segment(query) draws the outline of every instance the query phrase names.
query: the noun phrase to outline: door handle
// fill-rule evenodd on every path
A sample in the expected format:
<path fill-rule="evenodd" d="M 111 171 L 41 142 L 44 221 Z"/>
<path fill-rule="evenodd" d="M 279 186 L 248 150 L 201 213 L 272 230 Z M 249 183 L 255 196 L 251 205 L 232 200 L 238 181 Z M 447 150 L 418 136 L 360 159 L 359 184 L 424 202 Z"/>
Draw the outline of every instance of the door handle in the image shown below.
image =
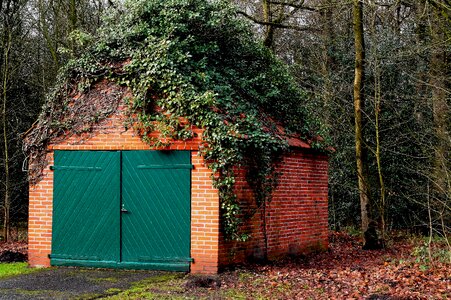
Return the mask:
<path fill-rule="evenodd" d="M 124 207 L 124 203 L 123 205 L 122 203 L 121 210 L 120 209 L 121 213 L 129 213 L 129 211 Z"/>

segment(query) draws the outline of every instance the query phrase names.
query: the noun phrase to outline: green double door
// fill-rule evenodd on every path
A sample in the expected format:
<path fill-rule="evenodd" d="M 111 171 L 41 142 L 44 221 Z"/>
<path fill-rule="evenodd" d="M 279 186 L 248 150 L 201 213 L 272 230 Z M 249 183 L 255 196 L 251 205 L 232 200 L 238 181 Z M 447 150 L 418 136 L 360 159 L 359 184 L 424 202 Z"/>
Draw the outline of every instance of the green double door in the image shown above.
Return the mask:
<path fill-rule="evenodd" d="M 190 259 L 190 200 L 191 166 L 190 151 L 54 151 L 54 188 L 52 245 L 51 264 L 94 267 L 189 271 Z"/>

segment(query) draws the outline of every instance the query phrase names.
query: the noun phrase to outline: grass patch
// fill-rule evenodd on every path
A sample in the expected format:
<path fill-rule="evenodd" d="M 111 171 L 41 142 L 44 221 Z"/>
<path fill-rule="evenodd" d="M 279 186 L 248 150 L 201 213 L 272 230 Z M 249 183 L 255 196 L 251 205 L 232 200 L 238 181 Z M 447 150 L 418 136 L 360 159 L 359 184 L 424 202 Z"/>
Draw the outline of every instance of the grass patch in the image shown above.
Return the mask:
<path fill-rule="evenodd" d="M 184 291 L 182 287 L 185 281 L 183 278 L 184 274 L 168 273 L 148 278 L 133 284 L 131 288 L 108 297 L 101 299 L 108 299 L 113 300 L 126 299 L 130 300 L 137 299 L 195 299 L 181 295 Z"/>
<path fill-rule="evenodd" d="M 244 300 L 248 299 L 248 298 L 245 293 L 240 291 L 236 289 L 229 289 L 225 291 L 222 294 L 225 298 L 230 299 L 240 299 Z"/>
<path fill-rule="evenodd" d="M 121 291 L 122 293 L 122 290 L 118 288 L 111 288 L 107 290 L 106 293 L 111 295 L 120 293 Z"/>
<path fill-rule="evenodd" d="M 2 299 L 17 299 L 15 298 L 24 299 L 67 299 L 71 296 L 66 293 L 61 291 L 47 290 L 39 290 L 17 289 L 7 289 L 1 288 L 0 293 Z"/>
<path fill-rule="evenodd" d="M 0 289 L 0 293 L 3 295 L 8 295 L 9 292 L 14 292 L 14 294 L 18 294 L 26 296 L 40 296 L 45 293 L 46 294 L 48 295 L 48 291 L 38 291 L 34 290 L 16 289 L 12 289 L 14 290 L 8 289 Z"/>
<path fill-rule="evenodd" d="M 98 278 L 88 278 L 88 280 L 99 283 L 103 282 L 116 283 L 120 280 L 119 279 L 114 277 L 100 277 Z"/>
<path fill-rule="evenodd" d="M 19 262 L 21 263 L 0 263 L 0 278 L 4 278 L 19 275 L 32 273 L 41 270 L 37 268 L 29 268 L 27 263 L 23 262 Z"/>

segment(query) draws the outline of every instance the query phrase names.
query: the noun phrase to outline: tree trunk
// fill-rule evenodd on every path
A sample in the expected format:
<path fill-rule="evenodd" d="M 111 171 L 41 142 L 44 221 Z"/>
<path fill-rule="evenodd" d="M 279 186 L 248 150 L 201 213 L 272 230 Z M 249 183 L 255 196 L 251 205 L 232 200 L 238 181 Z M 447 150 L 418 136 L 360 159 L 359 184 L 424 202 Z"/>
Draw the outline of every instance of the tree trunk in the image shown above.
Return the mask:
<path fill-rule="evenodd" d="M 8 124 L 7 119 L 7 92 L 9 72 L 9 54 L 11 47 L 11 43 L 12 35 L 8 28 L 5 28 L 6 32 L 3 45 L 3 49 L 4 53 L 3 58 L 2 90 L 2 119 L 3 133 L 4 153 L 3 153 L 5 177 L 4 178 L 4 187 L 5 189 L 3 203 L 3 231 L 4 241 L 8 242 L 10 238 L 9 234 L 10 232 L 10 187 L 9 164 L 9 157 L 8 148 L 9 146 L 7 132 L 8 134 L 7 127 Z"/>
<path fill-rule="evenodd" d="M 375 155 L 379 185 L 379 199 L 377 203 L 378 211 L 378 218 L 380 222 L 379 226 L 381 233 L 382 241 L 386 241 L 386 194 L 385 185 L 382 167 L 381 148 L 381 140 L 380 136 L 381 130 L 380 124 L 381 102 L 382 101 L 381 82 L 382 77 L 381 72 L 382 65 L 379 60 L 378 41 L 376 29 L 377 11 L 377 3 L 371 3 L 372 7 L 372 17 L 370 28 L 371 54 L 373 61 L 374 91 L 374 119 L 375 141 L 376 142 L 374 154 Z"/>
<path fill-rule="evenodd" d="M 334 49 L 334 43 L 335 37 L 333 25 L 333 9 L 326 6 L 327 1 L 323 1 L 320 3 L 326 7 L 326 8 L 320 11 L 320 19 L 322 26 L 322 50 L 321 73 L 322 77 L 324 81 L 323 88 L 321 92 L 321 95 L 323 99 L 323 121 L 328 131 L 332 128 L 332 123 L 330 117 L 330 108 L 334 93 L 334 88 L 331 76 L 335 63 L 333 58 L 328 53 L 333 53 Z"/>
<path fill-rule="evenodd" d="M 38 3 L 39 24 L 40 30 L 43 36 L 51 55 L 56 69 L 59 69 L 59 62 L 57 45 L 55 41 L 53 41 L 48 30 L 49 30 L 45 14 L 46 9 L 45 5 L 47 5 L 42 1 L 44 0 L 39 0 Z M 52 25 L 57 26 L 57 23 Z"/>
<path fill-rule="evenodd" d="M 451 213 L 449 209 L 451 202 L 451 183 L 450 179 L 451 171 L 451 165 L 450 154 L 451 150 L 450 119 L 449 86 L 449 76 L 447 65 L 447 56 L 446 47 L 438 47 L 432 49 L 430 64 L 430 78 L 429 83 L 432 88 L 431 96 L 433 117 L 433 124 L 435 139 L 433 169 L 432 177 L 433 181 L 432 191 L 433 201 L 432 205 L 438 214 L 436 218 L 450 224 L 451 218 Z M 438 22 L 432 29 L 432 40 L 433 44 L 438 45 L 445 40 L 446 36 L 442 30 L 445 25 Z M 447 236 L 447 228 L 442 226 L 442 235 Z M 439 224 L 435 224 L 435 227 L 439 228 Z M 434 224 L 430 224 L 431 228 Z M 439 18 L 439 16 L 434 17 Z"/>
<path fill-rule="evenodd" d="M 69 5 L 69 13 L 68 17 L 69 23 L 69 30 L 68 35 L 69 35 L 74 31 L 77 29 L 77 15 L 76 4 L 76 0 L 70 0 Z M 74 40 L 70 38 L 70 45 L 72 56 L 76 55 L 75 54 L 76 48 L 76 44 Z"/>
<path fill-rule="evenodd" d="M 74 31 L 77 27 L 77 15 L 76 4 L 76 0 L 70 0 L 69 18 L 70 22 L 70 31 Z"/>
<path fill-rule="evenodd" d="M 368 181 L 367 166 L 367 150 L 364 144 L 363 129 L 363 123 L 362 112 L 364 108 L 364 70 L 365 56 L 364 43 L 363 20 L 363 4 L 361 0 L 354 0 L 353 5 L 354 34 L 355 46 L 355 73 L 353 90 L 354 102 L 355 124 L 355 137 L 356 159 L 357 173 L 361 212 L 361 227 L 363 235 L 364 248 L 369 243 L 371 243 L 370 238 L 367 233 L 369 228 L 370 218 L 370 205 Z"/>
<path fill-rule="evenodd" d="M 434 184 L 433 189 L 434 196 L 441 201 L 445 201 L 448 190 L 447 183 L 447 178 L 449 167 L 449 154 L 451 150 L 451 138 L 449 132 L 449 126 L 448 122 L 449 114 L 449 106 L 447 102 L 447 90 L 446 77 L 447 68 L 445 47 L 441 48 L 436 48 L 432 50 L 430 62 L 430 76 L 429 83 L 432 89 L 431 97 L 433 114 L 434 130 L 436 141 L 434 152 L 433 175 Z M 432 34 L 433 44 L 438 44 L 445 39 L 438 31 Z"/>
<path fill-rule="evenodd" d="M 264 44 L 268 49 L 273 49 L 274 37 L 274 26 L 269 24 L 265 26 Z M 265 23 L 270 23 L 272 22 L 271 13 L 271 1 L 269 0 L 263 0 L 263 19 Z"/>

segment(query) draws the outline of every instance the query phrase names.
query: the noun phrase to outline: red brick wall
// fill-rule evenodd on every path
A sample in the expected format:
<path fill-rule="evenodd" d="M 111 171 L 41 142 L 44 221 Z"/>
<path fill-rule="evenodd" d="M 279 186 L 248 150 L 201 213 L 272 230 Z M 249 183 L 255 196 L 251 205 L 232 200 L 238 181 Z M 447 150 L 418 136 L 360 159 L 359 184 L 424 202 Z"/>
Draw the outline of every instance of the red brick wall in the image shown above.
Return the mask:
<path fill-rule="evenodd" d="M 219 232 L 220 228 L 219 224 L 220 220 L 219 215 L 219 198 L 218 191 L 212 187 L 211 170 L 204 166 L 203 158 L 197 155 L 192 155 L 192 162 L 195 167 L 192 171 L 191 212 L 191 254 L 195 261 L 191 265 L 191 273 L 217 273 L 219 260 L 218 256 L 219 244 Z"/>
<path fill-rule="evenodd" d="M 28 258 L 30 266 L 43 267 L 49 266 L 48 254 L 50 254 L 51 244 L 52 225 L 53 193 L 53 172 L 46 168 L 44 171 L 42 179 L 38 185 L 30 185 L 29 192 L 29 209 L 28 232 Z M 53 164 L 53 153 L 49 153 L 47 157 L 49 165 Z"/>
<path fill-rule="evenodd" d="M 205 165 L 203 159 L 198 153 L 202 131 L 194 127 L 193 131 L 198 135 L 193 139 L 188 141 L 175 141 L 168 147 L 159 150 L 191 150 L 194 168 L 192 172 L 191 207 L 191 257 L 195 260 L 191 267 L 192 273 L 216 273 L 218 269 L 219 201 L 217 190 L 213 188 L 210 176 L 211 172 Z M 41 266 L 47 267 L 51 264 L 48 256 L 51 252 L 52 226 L 53 176 L 53 172 L 47 167 L 44 171 L 42 178 L 36 185 L 30 185 L 29 204 L 29 264 L 34 267 Z M 53 164 L 53 150 L 158 150 L 146 144 L 134 133 L 133 129 L 125 130 L 124 125 L 124 117 L 120 108 L 118 112 L 94 127 L 93 132 L 70 136 L 55 144 L 49 146 L 50 151 L 47 156 L 49 166 Z"/>
<path fill-rule="evenodd" d="M 276 168 L 280 175 L 278 180 L 279 184 L 273 193 L 272 200 L 266 207 L 266 226 L 268 253 L 268 259 L 274 259 L 288 255 L 295 255 L 316 250 L 326 249 L 328 245 L 328 162 L 326 156 L 300 150 L 296 150 L 289 154 L 285 155 Z M 257 208 L 251 190 L 245 180 L 245 170 L 237 170 L 239 176 L 236 183 L 236 191 L 242 207 L 244 224 L 242 229 L 250 234 L 251 238 L 246 242 L 226 242 L 222 239 L 220 243 L 220 265 L 225 266 L 231 263 L 243 262 L 247 260 L 258 260 L 263 258 L 265 245 L 263 231 L 263 210 Z"/>

